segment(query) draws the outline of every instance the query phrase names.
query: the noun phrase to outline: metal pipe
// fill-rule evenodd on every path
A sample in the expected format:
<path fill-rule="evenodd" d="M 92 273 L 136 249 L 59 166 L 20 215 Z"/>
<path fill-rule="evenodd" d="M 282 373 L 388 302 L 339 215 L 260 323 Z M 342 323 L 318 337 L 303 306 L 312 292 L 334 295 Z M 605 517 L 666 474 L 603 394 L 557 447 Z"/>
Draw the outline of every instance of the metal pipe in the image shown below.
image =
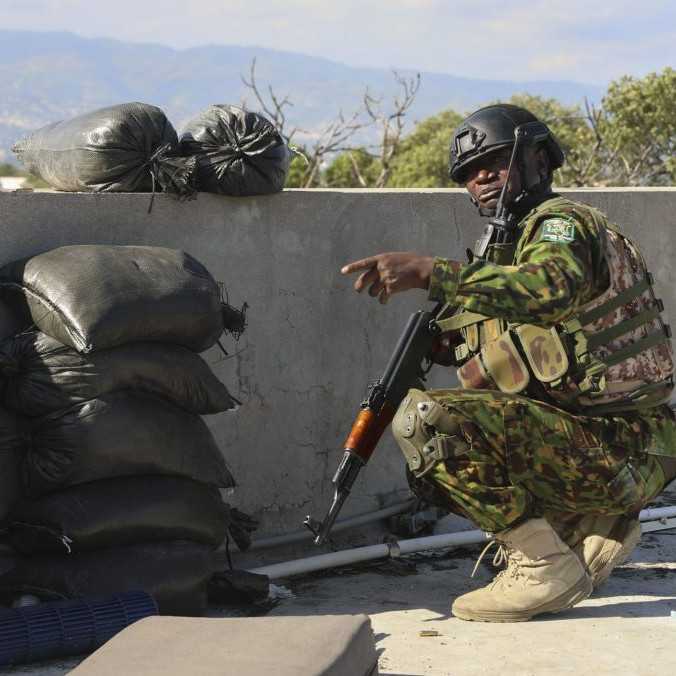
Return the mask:
<path fill-rule="evenodd" d="M 642 522 L 641 533 L 647 533 L 654 532 L 663 530 L 675 528 L 676 526 L 676 518 L 664 518 L 664 517 L 658 520 Z"/>
<path fill-rule="evenodd" d="M 251 572 L 267 575 L 272 579 L 284 578 L 334 567 L 387 557 L 395 557 L 413 552 L 446 548 L 484 542 L 492 536 L 480 530 L 471 530 L 392 542 L 345 550 L 279 563 L 252 569 Z M 644 533 L 661 529 L 654 522 L 660 522 L 662 528 L 673 527 L 670 519 L 676 518 L 676 506 L 642 510 L 639 516 L 640 521 L 649 525 L 643 528 Z"/>
<path fill-rule="evenodd" d="M 647 509 L 642 510 L 639 515 L 639 520 L 642 522 L 656 520 L 666 518 L 676 517 L 676 506 L 671 506 L 667 507 Z"/>
<path fill-rule="evenodd" d="M 396 557 L 400 555 L 423 550 L 430 550 L 485 542 L 489 537 L 485 532 L 478 530 L 455 533 L 404 540 L 397 542 L 367 546 L 319 555 L 261 567 L 253 569 L 250 572 L 266 575 L 272 579 L 278 579 L 343 565 L 347 565 L 390 556 Z"/>
<path fill-rule="evenodd" d="M 333 532 L 345 530 L 390 517 L 405 512 L 415 503 L 415 498 L 372 512 L 366 513 L 340 520 L 333 526 Z M 249 551 L 285 545 L 310 540 L 313 536 L 309 529 L 290 533 L 253 540 Z M 654 519 L 676 517 L 676 507 L 645 509 L 640 514 L 639 521 L 646 521 Z"/>
<path fill-rule="evenodd" d="M 337 532 L 387 518 L 406 511 L 412 507 L 416 500 L 410 499 L 404 502 L 398 503 L 376 511 L 362 514 L 337 521 L 334 525 L 332 531 Z M 300 542 L 314 538 L 313 534 L 308 530 L 304 530 L 270 537 L 257 539 L 253 540 L 251 546 L 248 551 L 256 550 Z"/>

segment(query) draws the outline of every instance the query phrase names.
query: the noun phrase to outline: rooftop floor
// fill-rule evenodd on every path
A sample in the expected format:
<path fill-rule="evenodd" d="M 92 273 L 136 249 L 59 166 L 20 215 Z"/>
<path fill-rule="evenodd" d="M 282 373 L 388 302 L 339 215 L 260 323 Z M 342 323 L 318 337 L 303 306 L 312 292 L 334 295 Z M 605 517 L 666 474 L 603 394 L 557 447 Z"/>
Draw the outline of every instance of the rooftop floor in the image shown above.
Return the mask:
<path fill-rule="evenodd" d="M 575 608 L 525 623 L 497 624 L 465 622 L 450 616 L 450 604 L 454 597 L 489 582 L 494 574 L 490 555 L 484 558 L 474 578 L 469 577 L 483 545 L 409 555 L 399 559 L 367 563 L 276 582 L 274 600 L 257 609 L 211 609 L 211 616 L 311 616 L 329 614 L 366 614 L 371 618 L 379 655 L 381 676 L 470 676 L 504 674 L 512 676 L 555 676 L 573 674 L 580 676 L 653 676 L 676 673 L 676 615 L 676 560 L 676 529 L 645 533 L 630 560 L 616 570 L 604 586 Z M 62 676 L 79 663 L 81 658 L 13 668 L 0 674 L 27 674 L 45 676 Z M 676 481 L 660 498 L 657 506 L 676 505 Z"/>
<path fill-rule="evenodd" d="M 300 615 L 362 613 L 370 615 L 380 655 L 381 674 L 391 676 L 473 676 L 481 674 L 543 675 L 583 674 L 632 676 L 676 673 L 676 619 L 669 616 L 676 607 L 676 530 L 646 534 L 629 562 L 614 572 L 609 581 L 582 604 L 561 614 L 518 624 L 493 624 L 465 622 L 452 617 L 449 611 L 452 598 L 489 581 L 494 573 L 488 555 L 472 580 L 470 575 L 481 546 L 435 554 L 418 555 L 364 570 L 292 581 L 289 585 L 295 596 L 275 606 L 270 615 Z M 422 631 L 439 633 L 433 636 L 421 636 Z"/>

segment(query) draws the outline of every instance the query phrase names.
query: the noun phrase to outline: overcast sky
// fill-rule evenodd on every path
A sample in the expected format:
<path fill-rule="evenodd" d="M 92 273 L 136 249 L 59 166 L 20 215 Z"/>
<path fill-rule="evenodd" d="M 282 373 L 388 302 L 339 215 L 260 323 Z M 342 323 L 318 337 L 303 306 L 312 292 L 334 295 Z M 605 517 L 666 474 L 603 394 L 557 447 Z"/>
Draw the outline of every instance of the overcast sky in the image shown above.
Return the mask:
<path fill-rule="evenodd" d="M 623 74 L 640 75 L 676 64 L 676 1 L 670 0 L 355 0 L 118 0 L 96 3 L 91 0 L 0 0 L 0 28 L 46 31 L 68 30 L 87 37 L 107 37 L 140 42 L 153 42 L 180 48 L 209 44 L 230 44 L 266 47 L 321 56 L 352 65 L 409 68 L 491 79 L 564 79 L 603 84 Z"/>

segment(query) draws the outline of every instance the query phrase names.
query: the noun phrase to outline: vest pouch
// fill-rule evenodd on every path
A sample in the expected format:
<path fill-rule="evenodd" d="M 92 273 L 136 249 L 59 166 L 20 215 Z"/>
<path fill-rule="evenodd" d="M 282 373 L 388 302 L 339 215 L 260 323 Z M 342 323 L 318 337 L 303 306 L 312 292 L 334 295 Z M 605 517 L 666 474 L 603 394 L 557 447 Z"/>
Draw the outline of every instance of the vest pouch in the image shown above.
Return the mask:
<path fill-rule="evenodd" d="M 524 324 L 513 328 L 518 337 L 523 351 L 533 374 L 540 382 L 548 384 L 554 383 L 562 378 L 567 373 L 569 365 L 567 353 L 556 328 L 548 329 L 532 325 Z"/>
<path fill-rule="evenodd" d="M 480 353 L 485 370 L 502 392 L 509 394 L 515 394 L 525 390 L 530 381 L 530 374 L 514 342 L 509 330 L 502 333 L 496 340 L 484 345 Z"/>
<path fill-rule="evenodd" d="M 516 242 L 511 242 L 507 243 L 494 243 L 489 245 L 485 257 L 487 261 L 500 265 L 512 265 L 514 260 L 516 246 Z"/>
<path fill-rule="evenodd" d="M 507 327 L 505 322 L 500 319 L 488 319 L 480 324 L 480 336 L 482 345 L 497 340 Z"/>
<path fill-rule="evenodd" d="M 480 344 L 479 335 L 479 328 L 478 324 L 473 324 L 466 327 L 462 330 L 468 349 L 470 353 L 474 353 L 478 352 Z"/>
<path fill-rule="evenodd" d="M 496 390 L 496 384 L 488 374 L 482 362 L 481 354 L 477 354 L 457 370 L 457 376 L 461 386 L 466 389 Z"/>

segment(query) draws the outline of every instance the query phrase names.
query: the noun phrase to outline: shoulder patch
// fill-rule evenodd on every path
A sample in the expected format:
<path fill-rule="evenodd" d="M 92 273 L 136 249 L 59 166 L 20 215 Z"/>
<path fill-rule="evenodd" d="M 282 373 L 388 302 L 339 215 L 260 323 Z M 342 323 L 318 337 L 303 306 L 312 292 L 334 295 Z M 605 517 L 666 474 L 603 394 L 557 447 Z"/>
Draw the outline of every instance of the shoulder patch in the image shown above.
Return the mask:
<path fill-rule="evenodd" d="M 541 225 L 541 233 L 540 240 L 561 243 L 568 243 L 574 241 L 575 237 L 575 223 L 571 220 L 560 218 L 550 218 L 543 221 Z"/>

